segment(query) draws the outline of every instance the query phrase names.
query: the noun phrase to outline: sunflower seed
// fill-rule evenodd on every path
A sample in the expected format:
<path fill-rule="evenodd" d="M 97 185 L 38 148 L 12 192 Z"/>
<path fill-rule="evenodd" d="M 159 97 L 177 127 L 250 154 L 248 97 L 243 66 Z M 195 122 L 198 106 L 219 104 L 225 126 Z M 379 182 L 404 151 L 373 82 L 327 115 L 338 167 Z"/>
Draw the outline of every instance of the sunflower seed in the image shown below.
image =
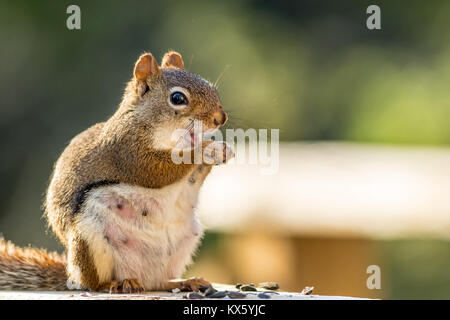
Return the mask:
<path fill-rule="evenodd" d="M 311 295 L 312 291 L 313 293 L 314 287 L 305 287 L 301 292 L 300 294 L 303 295 Z"/>
<path fill-rule="evenodd" d="M 200 286 L 199 289 L 200 292 L 204 293 L 207 289 L 211 287 L 212 286 Z"/>
<path fill-rule="evenodd" d="M 270 290 L 278 290 L 279 288 L 279 287 L 278 283 L 274 282 L 262 282 L 261 284 L 260 282 L 258 286 L 265 289 Z"/>
<path fill-rule="evenodd" d="M 225 291 L 218 291 L 213 293 L 210 295 L 206 297 L 210 298 L 221 298 L 225 297 L 228 293 Z"/>
<path fill-rule="evenodd" d="M 191 292 L 187 294 L 187 299 L 204 299 L 204 296 L 202 294 L 195 292 Z"/>
<path fill-rule="evenodd" d="M 254 286 L 250 285 L 244 285 L 240 287 L 240 290 L 243 291 L 257 291 L 257 290 Z"/>
<path fill-rule="evenodd" d="M 211 286 L 210 286 L 205 290 L 204 294 L 205 292 L 205 296 L 207 296 L 207 297 L 217 292 L 218 291 Z"/>
<path fill-rule="evenodd" d="M 245 298 L 247 295 L 237 291 L 231 291 L 229 292 L 228 293 L 228 297 L 233 298 L 231 299 L 236 299 Z"/>

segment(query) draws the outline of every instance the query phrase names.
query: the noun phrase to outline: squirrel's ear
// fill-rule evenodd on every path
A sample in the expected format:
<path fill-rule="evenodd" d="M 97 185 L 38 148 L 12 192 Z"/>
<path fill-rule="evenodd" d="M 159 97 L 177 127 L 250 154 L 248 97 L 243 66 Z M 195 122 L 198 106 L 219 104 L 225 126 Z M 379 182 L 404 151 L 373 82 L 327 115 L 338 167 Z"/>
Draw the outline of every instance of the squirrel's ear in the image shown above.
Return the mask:
<path fill-rule="evenodd" d="M 184 63 L 182 58 L 180 54 L 174 51 L 168 51 L 164 56 L 162 60 L 162 65 L 161 63 L 162 68 L 175 68 L 184 69 Z"/>
<path fill-rule="evenodd" d="M 155 76 L 159 74 L 160 72 L 160 68 L 158 65 L 156 60 L 151 53 L 145 53 L 140 56 L 135 65 L 134 71 L 134 75 L 137 80 L 145 82 L 149 77 Z"/>

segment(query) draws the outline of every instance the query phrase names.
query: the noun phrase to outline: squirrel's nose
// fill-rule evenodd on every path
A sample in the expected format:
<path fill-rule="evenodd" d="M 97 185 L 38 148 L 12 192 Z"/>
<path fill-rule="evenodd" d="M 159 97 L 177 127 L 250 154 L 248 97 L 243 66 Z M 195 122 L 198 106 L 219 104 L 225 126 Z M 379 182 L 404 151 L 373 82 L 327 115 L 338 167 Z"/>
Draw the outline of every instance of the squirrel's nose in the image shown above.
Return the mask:
<path fill-rule="evenodd" d="M 214 124 L 217 126 L 224 125 L 226 122 L 228 118 L 226 113 L 221 109 L 219 110 L 214 112 L 213 117 L 214 115 Z"/>

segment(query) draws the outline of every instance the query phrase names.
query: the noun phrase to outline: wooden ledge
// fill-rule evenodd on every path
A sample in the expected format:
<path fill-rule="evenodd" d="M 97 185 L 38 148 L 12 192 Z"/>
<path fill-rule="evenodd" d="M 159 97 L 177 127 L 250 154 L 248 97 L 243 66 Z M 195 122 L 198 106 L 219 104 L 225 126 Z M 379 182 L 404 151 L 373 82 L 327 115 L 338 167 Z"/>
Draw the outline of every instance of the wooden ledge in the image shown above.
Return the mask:
<path fill-rule="evenodd" d="M 140 294 L 112 294 L 96 292 L 76 291 L 4 291 L 0 291 L 0 300 L 179 300 L 183 299 L 187 301 L 185 292 L 174 293 L 170 292 L 148 292 Z M 249 300 L 340 300 L 363 299 L 359 298 L 339 296 L 305 295 L 297 292 L 292 292 L 276 291 L 276 293 L 265 292 L 271 298 L 261 298 L 257 296 L 262 292 L 244 292 L 247 296 L 242 299 Z M 221 291 L 238 291 L 234 286 L 221 284 L 213 284 L 214 288 Z M 232 300 L 228 296 L 217 300 Z M 207 300 L 210 298 L 204 298 Z"/>

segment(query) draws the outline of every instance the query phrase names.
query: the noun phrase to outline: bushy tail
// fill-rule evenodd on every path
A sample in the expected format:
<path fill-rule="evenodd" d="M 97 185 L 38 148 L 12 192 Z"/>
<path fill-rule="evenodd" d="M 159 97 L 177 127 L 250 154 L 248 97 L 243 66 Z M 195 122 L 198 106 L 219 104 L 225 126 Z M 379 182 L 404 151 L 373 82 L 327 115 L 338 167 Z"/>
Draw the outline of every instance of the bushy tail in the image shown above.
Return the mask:
<path fill-rule="evenodd" d="M 65 257 L 56 253 L 50 253 L 43 249 L 27 248 L 21 248 L 16 246 L 10 242 L 0 238 L 0 290 L 67 290 L 66 283 L 67 278 L 66 271 L 66 264 Z"/>

